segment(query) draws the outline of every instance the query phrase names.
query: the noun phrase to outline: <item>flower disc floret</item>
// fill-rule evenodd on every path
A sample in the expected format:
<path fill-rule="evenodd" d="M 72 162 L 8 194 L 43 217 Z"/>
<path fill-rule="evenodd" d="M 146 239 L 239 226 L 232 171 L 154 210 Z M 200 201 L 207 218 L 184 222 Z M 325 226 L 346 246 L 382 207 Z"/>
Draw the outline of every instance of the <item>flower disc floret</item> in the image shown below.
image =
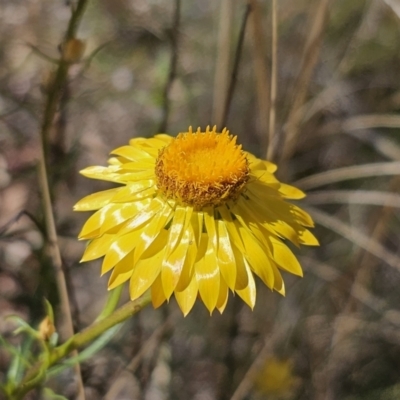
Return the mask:
<path fill-rule="evenodd" d="M 200 132 L 200 128 L 195 134 L 191 128 L 185 133 L 181 133 L 167 146 L 161 150 L 157 159 L 155 172 L 158 189 L 168 198 L 172 198 L 182 204 L 193 206 L 200 208 L 207 206 L 217 206 L 238 197 L 249 178 L 249 165 L 248 160 L 240 145 L 236 145 L 236 137 L 229 135 L 229 131 L 225 129 L 219 134 L 214 126 L 213 131 Z"/>

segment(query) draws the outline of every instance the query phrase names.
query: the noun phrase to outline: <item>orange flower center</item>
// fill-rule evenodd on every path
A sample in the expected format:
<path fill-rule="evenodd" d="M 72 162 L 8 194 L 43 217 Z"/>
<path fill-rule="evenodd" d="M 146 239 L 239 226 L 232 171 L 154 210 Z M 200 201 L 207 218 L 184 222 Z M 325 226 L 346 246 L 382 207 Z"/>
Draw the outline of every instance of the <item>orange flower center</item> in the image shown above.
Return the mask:
<path fill-rule="evenodd" d="M 240 145 L 236 145 L 236 136 L 229 135 L 229 131 L 224 129 L 222 133 L 217 133 L 215 126 L 211 132 L 208 126 L 205 133 L 199 129 L 194 134 L 190 126 L 189 132 L 181 133 L 167 146 L 160 150 L 156 163 L 155 171 L 158 189 L 168 198 L 173 198 L 181 203 L 199 208 L 207 206 L 217 206 L 229 200 L 236 199 L 249 179 L 249 164 L 247 158 Z"/>

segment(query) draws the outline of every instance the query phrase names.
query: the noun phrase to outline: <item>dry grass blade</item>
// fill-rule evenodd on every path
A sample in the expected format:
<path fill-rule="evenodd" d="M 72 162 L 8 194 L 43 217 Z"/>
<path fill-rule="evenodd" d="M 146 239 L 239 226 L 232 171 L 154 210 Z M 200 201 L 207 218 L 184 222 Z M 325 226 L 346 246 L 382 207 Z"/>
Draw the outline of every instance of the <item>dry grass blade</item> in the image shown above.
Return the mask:
<path fill-rule="evenodd" d="M 317 63 L 320 49 L 322 44 L 323 33 L 326 26 L 330 0 L 320 0 L 310 31 L 305 48 L 302 60 L 301 67 L 296 86 L 294 90 L 294 95 L 286 126 L 286 135 L 282 153 L 282 159 L 288 159 L 293 153 L 295 149 L 296 141 L 302 116 L 301 109 L 306 99 L 308 89 L 314 69 Z"/>
<path fill-rule="evenodd" d="M 360 115 L 349 118 L 345 120 L 342 126 L 344 130 L 354 130 L 374 128 L 382 127 L 385 128 L 400 128 L 400 116 L 392 114 L 368 114 L 366 115 Z"/>
<path fill-rule="evenodd" d="M 277 0 L 272 0 L 272 35 L 271 42 L 272 40 L 271 69 L 271 83 L 270 104 L 269 127 L 269 131 L 267 155 L 267 159 L 272 160 L 274 159 L 275 151 L 275 131 L 276 109 L 277 89 L 278 75 L 277 73 L 278 63 L 277 59 L 278 55 L 278 19 Z"/>
<path fill-rule="evenodd" d="M 391 252 L 376 240 L 366 235 L 360 231 L 340 221 L 338 218 L 332 217 L 325 213 L 313 208 L 308 209 L 316 222 L 337 233 L 362 248 L 382 261 L 400 272 L 400 258 Z"/>
<path fill-rule="evenodd" d="M 294 183 L 295 186 L 298 186 L 305 190 L 307 190 L 326 185 L 352 179 L 390 175 L 398 175 L 400 171 L 400 162 L 389 162 L 365 164 L 341 168 L 327 171 L 309 176 L 299 180 Z"/>
<path fill-rule="evenodd" d="M 307 204 L 348 204 L 346 203 L 380 206 L 387 206 L 396 208 L 400 208 L 400 195 L 394 193 L 378 191 L 360 190 L 330 190 L 326 191 L 314 192 L 307 195 Z"/>
<path fill-rule="evenodd" d="M 312 273 L 321 279 L 327 282 L 334 282 L 338 280 L 341 276 L 341 272 L 329 265 L 321 262 L 312 258 L 302 256 L 304 257 L 299 257 L 305 267 L 305 269 Z M 387 303 L 383 300 L 374 295 L 363 286 L 357 283 L 353 283 L 351 291 L 351 296 L 363 304 L 379 314 L 389 307 Z"/>
<path fill-rule="evenodd" d="M 219 30 L 217 46 L 217 57 L 214 80 L 213 107 L 212 124 L 218 127 L 222 127 L 225 106 L 229 83 L 231 52 L 232 22 L 233 8 L 232 1 L 228 0 L 221 0 L 220 11 Z"/>
<path fill-rule="evenodd" d="M 249 20 L 252 30 L 252 35 L 253 45 L 251 46 L 255 73 L 257 97 L 258 101 L 258 114 L 262 136 L 267 139 L 268 135 L 268 110 L 270 107 L 269 91 L 270 92 L 268 77 L 269 73 L 266 61 L 266 55 L 265 50 L 267 46 L 264 39 L 262 12 L 259 0 L 248 0 L 252 10 Z"/>

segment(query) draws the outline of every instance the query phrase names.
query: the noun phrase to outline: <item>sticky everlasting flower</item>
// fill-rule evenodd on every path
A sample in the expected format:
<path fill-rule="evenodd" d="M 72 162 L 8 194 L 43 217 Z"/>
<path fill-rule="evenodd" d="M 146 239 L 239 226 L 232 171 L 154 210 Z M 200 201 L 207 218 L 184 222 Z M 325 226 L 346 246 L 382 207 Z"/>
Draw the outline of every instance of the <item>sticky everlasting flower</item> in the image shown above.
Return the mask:
<path fill-rule="evenodd" d="M 311 217 L 298 207 L 284 200 L 304 198 L 304 193 L 293 187 L 279 182 L 274 176 L 277 167 L 270 162 L 261 160 L 244 151 L 226 129 L 217 134 L 215 127 L 204 131 L 180 133 L 176 138 L 161 134 L 149 139 L 133 138 L 128 144 L 113 151 L 107 167 L 95 166 L 80 171 L 85 177 L 118 183 L 119 187 L 89 195 L 74 205 L 77 211 L 97 211 L 88 219 L 79 235 L 80 239 L 90 240 L 81 261 L 89 261 L 103 256 L 102 275 L 112 270 L 108 285 L 110 290 L 129 280 L 130 295 L 133 301 L 150 288 L 154 307 L 158 307 L 174 294 L 184 315 L 188 314 L 197 298 L 201 298 L 210 313 L 216 308 L 222 313 L 227 303 L 229 290 L 237 294 L 253 309 L 256 297 L 255 274 L 270 288 L 284 295 L 285 291 L 280 269 L 302 277 L 302 267 L 284 241 L 289 240 L 296 245 L 318 245 L 317 239 L 305 228 L 314 226 Z"/>

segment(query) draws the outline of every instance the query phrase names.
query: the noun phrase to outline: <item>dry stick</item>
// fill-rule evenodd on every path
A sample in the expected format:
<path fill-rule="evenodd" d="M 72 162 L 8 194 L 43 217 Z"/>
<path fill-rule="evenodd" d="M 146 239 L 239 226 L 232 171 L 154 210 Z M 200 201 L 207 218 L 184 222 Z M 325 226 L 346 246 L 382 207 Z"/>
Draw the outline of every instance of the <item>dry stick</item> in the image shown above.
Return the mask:
<path fill-rule="evenodd" d="M 57 236 L 50 195 L 46 163 L 48 152 L 50 130 L 53 124 L 54 118 L 59 104 L 62 91 L 65 87 L 68 77 L 68 72 L 70 64 L 61 56 L 55 75 L 54 80 L 49 90 L 45 108 L 41 130 L 41 135 L 42 147 L 38 166 L 39 172 L 39 182 L 43 198 L 44 212 L 50 260 L 55 270 L 57 286 L 60 296 L 62 314 L 65 319 L 63 329 L 65 337 L 72 337 L 74 333 L 67 288 L 62 267 L 60 252 L 57 242 Z M 71 16 L 63 44 L 76 37 L 77 30 L 89 0 L 79 0 L 76 7 Z M 77 380 L 78 388 L 77 399 L 84 400 L 84 388 L 79 364 L 78 362 L 74 368 Z"/>
<path fill-rule="evenodd" d="M 251 47 L 255 71 L 256 87 L 259 112 L 258 110 L 261 132 L 261 137 L 265 139 L 265 149 L 270 144 L 268 140 L 269 119 L 270 99 L 269 73 L 268 66 L 266 62 L 266 46 L 264 38 L 262 15 L 262 10 L 258 0 L 249 0 L 252 10 L 249 21 L 252 29 L 252 36 L 253 44 Z"/>
<path fill-rule="evenodd" d="M 74 333 L 67 287 L 62 265 L 61 255 L 59 249 L 57 235 L 50 196 L 49 186 L 47 176 L 44 153 L 43 147 L 41 150 L 41 156 L 38 163 L 39 185 L 41 189 L 47 237 L 47 248 L 49 253 L 49 257 L 55 271 L 57 286 L 60 297 L 62 311 L 64 320 L 64 324 L 63 328 L 65 337 L 71 338 Z M 81 375 L 79 363 L 78 362 L 74 368 L 78 382 L 78 399 L 84 399 L 84 388 Z"/>
<path fill-rule="evenodd" d="M 277 0 L 272 0 L 272 35 L 271 39 L 272 43 L 271 50 L 271 83 L 270 104 L 269 127 L 269 145 L 267 151 L 267 159 L 272 160 L 274 159 L 275 151 L 275 129 L 276 109 L 277 87 L 277 67 L 278 63 L 277 59 L 278 39 L 278 29 Z"/>
<path fill-rule="evenodd" d="M 164 88 L 163 97 L 163 115 L 161 123 L 159 128 L 159 132 L 166 132 L 167 128 L 170 109 L 169 95 L 174 81 L 176 76 L 176 72 L 178 60 L 178 43 L 180 24 L 180 16 L 181 0 L 175 0 L 175 4 L 173 25 L 171 35 L 171 55 L 169 71 L 167 80 L 166 84 Z"/>
<path fill-rule="evenodd" d="M 299 131 L 299 125 L 301 121 L 302 115 L 300 111 L 305 101 L 312 75 L 317 62 L 319 53 L 322 43 L 323 32 L 326 25 L 329 7 L 331 0 L 320 0 L 319 4 L 310 33 L 308 37 L 303 56 L 302 63 L 296 86 L 294 92 L 294 97 L 287 121 L 285 132 L 285 140 L 281 157 L 286 161 L 292 155 L 295 149 L 296 141 Z"/>
<path fill-rule="evenodd" d="M 220 13 L 217 49 L 217 59 L 215 68 L 214 85 L 213 102 L 212 125 L 217 125 L 217 127 L 222 128 L 224 109 L 226 102 L 226 98 L 228 90 L 229 80 L 230 59 L 231 47 L 232 25 L 233 3 L 231 0 L 221 0 Z"/>
<path fill-rule="evenodd" d="M 246 27 L 249 15 L 251 11 L 251 6 L 248 4 L 245 11 L 242 22 L 235 54 L 234 64 L 231 76 L 230 83 L 228 90 L 221 126 L 226 126 L 227 119 L 230 107 L 231 102 L 233 95 L 237 78 L 239 67 L 241 54 L 245 35 Z"/>

